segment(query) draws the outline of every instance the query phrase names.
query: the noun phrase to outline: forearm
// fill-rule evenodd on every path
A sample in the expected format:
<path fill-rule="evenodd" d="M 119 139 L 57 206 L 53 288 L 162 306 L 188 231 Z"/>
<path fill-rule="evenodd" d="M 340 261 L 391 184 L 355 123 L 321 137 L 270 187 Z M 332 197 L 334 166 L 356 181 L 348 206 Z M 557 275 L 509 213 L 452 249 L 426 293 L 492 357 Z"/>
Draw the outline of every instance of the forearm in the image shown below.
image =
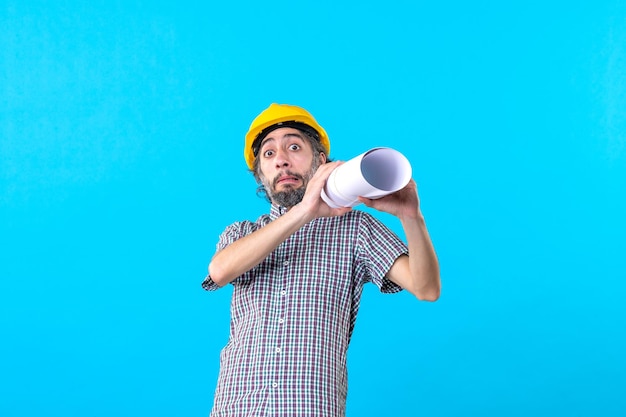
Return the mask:
<path fill-rule="evenodd" d="M 282 216 L 253 233 L 234 242 L 215 254 L 209 265 L 208 270 L 212 280 L 219 286 L 224 286 L 236 278 L 260 263 L 279 245 L 309 221 L 309 217 L 301 210 L 294 207 Z"/>
<path fill-rule="evenodd" d="M 438 260 L 423 217 L 419 211 L 416 216 L 411 216 L 400 220 L 401 221 L 407 240 L 409 251 L 409 263 L 411 292 L 420 299 L 434 301 L 439 297 L 441 288 L 439 266 Z"/>

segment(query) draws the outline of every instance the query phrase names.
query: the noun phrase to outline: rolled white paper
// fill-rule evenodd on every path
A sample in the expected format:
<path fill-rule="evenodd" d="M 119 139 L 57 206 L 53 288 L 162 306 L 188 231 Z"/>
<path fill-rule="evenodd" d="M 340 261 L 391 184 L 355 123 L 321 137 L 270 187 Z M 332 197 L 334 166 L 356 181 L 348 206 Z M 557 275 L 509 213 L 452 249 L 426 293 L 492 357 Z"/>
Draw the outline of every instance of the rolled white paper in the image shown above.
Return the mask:
<path fill-rule="evenodd" d="M 358 197 L 361 196 L 372 199 L 377 199 L 397 191 L 406 186 L 411 179 L 412 171 L 409 161 L 402 153 L 390 148 L 381 147 L 371 149 L 337 167 L 330 175 L 321 193 L 321 197 L 331 208 L 348 207 L 353 207 L 359 204 Z"/>

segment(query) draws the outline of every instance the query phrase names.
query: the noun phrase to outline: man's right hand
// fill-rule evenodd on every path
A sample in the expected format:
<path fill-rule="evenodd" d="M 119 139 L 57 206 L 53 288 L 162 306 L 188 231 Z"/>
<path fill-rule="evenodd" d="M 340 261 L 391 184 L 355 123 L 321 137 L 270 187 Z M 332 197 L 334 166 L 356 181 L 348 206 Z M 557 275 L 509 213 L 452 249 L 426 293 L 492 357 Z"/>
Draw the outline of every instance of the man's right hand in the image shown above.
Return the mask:
<path fill-rule="evenodd" d="M 253 233 L 239 239 L 215 254 L 209 266 L 209 274 L 214 282 L 220 286 L 225 285 L 262 261 L 281 243 L 304 225 L 315 218 L 324 217 L 340 216 L 350 211 L 352 207 L 334 209 L 328 206 L 321 198 L 321 192 L 330 174 L 342 162 L 334 162 L 321 165 L 315 173 L 309 182 L 302 201 L 293 207 L 286 213 Z"/>
<path fill-rule="evenodd" d="M 319 217 L 327 217 L 340 216 L 350 211 L 352 207 L 332 208 L 325 203 L 321 197 L 321 193 L 332 171 L 344 162 L 339 161 L 337 162 L 331 162 L 323 164 L 319 167 L 309 182 L 304 196 L 301 202 L 291 209 L 299 212 L 305 217 L 307 222 Z"/>

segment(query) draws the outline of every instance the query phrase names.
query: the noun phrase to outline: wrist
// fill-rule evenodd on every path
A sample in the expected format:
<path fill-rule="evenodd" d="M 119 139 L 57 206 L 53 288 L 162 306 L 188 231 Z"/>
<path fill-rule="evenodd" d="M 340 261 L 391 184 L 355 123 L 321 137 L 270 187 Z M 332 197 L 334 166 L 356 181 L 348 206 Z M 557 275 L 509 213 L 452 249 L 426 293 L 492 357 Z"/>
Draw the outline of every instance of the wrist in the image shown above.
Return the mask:
<path fill-rule="evenodd" d="M 418 207 L 418 209 L 409 213 L 404 213 L 403 215 L 399 216 L 398 216 L 401 223 L 416 223 L 420 225 L 421 225 L 425 224 L 425 220 L 421 212 Z"/>
<path fill-rule="evenodd" d="M 290 209 L 287 214 L 290 214 L 298 224 L 299 228 L 313 219 L 313 217 L 302 203 L 298 203 Z"/>

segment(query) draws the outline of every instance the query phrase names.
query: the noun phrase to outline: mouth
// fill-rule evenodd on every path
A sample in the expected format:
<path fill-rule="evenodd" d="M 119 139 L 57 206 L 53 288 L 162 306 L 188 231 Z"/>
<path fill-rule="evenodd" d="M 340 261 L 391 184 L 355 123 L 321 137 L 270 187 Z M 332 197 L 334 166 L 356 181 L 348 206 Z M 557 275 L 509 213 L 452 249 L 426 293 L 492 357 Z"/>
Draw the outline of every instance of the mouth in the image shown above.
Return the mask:
<path fill-rule="evenodd" d="M 299 184 L 301 180 L 300 177 L 299 177 L 295 175 L 291 175 L 287 174 L 288 175 L 283 175 L 278 177 L 274 182 L 275 186 L 282 185 L 294 185 Z"/>
<path fill-rule="evenodd" d="M 299 178 L 290 176 L 286 176 L 278 178 L 278 181 L 276 181 L 276 185 L 280 185 L 280 184 L 284 185 L 291 184 L 297 184 L 300 180 Z"/>

